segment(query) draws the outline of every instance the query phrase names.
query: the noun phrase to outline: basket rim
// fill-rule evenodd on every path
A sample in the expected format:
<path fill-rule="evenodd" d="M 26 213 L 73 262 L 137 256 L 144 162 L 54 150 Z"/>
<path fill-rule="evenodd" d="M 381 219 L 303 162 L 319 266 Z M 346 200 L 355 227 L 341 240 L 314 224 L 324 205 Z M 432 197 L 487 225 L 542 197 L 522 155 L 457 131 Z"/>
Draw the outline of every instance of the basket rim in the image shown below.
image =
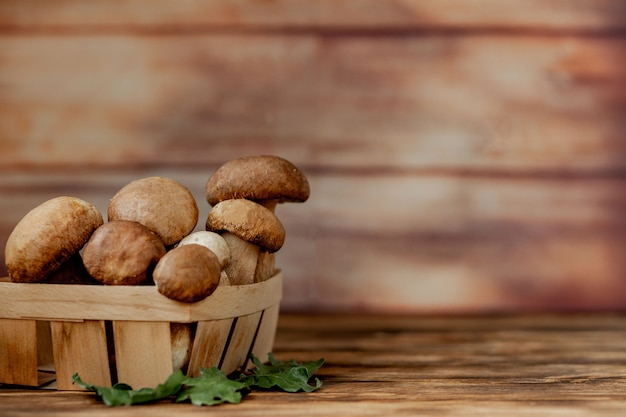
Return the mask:
<path fill-rule="evenodd" d="M 126 321 L 163 321 L 189 323 L 199 321 L 227 319 L 246 315 L 261 311 L 279 303 L 282 297 L 282 271 L 279 270 L 272 278 L 259 283 L 231 286 L 219 286 L 211 296 L 194 303 L 184 303 L 169 299 L 157 292 L 156 286 L 117 286 L 19 283 L 7 282 L 4 278 L 0 280 L 0 319 L 21 319 L 55 321 L 111 320 Z"/>

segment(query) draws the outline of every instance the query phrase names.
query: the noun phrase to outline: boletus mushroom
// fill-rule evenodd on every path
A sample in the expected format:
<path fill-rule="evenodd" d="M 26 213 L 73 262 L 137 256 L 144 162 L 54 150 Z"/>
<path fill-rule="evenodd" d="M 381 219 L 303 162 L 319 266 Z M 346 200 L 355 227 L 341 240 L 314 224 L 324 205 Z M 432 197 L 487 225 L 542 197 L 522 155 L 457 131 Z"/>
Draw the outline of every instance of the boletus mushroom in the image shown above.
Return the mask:
<path fill-rule="evenodd" d="M 204 246 L 196 244 L 187 244 L 170 250 L 160 259 L 153 272 L 153 279 L 159 293 L 171 299 L 182 302 L 189 303 L 197 302 L 211 295 L 219 284 L 221 269 L 220 262 L 216 254 Z"/>
<path fill-rule="evenodd" d="M 121 220 L 114 220 L 104 224 L 96 229 L 82 251 L 83 262 L 88 274 L 99 282 L 109 285 L 137 285 L 149 283 L 151 278 L 152 272 L 157 263 L 166 252 L 166 248 L 158 236 L 142 224 L 133 221 Z"/>
<path fill-rule="evenodd" d="M 228 161 L 218 168 L 208 179 L 205 189 L 206 198 L 210 205 L 215 205 L 222 201 L 233 199 L 245 199 L 252 200 L 266 207 L 273 212 L 279 203 L 292 202 L 305 202 L 310 196 L 310 186 L 304 173 L 290 161 L 275 155 L 260 155 L 243 157 Z M 255 282 L 263 281 L 273 275 L 275 259 L 274 253 L 261 249 L 258 256 L 255 275 Z"/>
<path fill-rule="evenodd" d="M 160 237 L 166 247 L 171 247 L 192 231 L 198 222 L 198 208 L 192 193 L 184 186 L 171 178 L 156 176 L 134 180 L 120 189 L 111 199 L 107 211 L 109 221 L 116 220 L 126 220 L 141 223 Z"/>
<path fill-rule="evenodd" d="M 103 222 L 102 215 L 94 205 L 79 198 L 67 196 L 61 196 L 49 200 L 32 209 L 19 221 L 8 238 L 5 248 L 5 258 L 8 274 L 13 282 L 42 282 L 79 252 L 93 233 Z"/>
<path fill-rule="evenodd" d="M 271 210 L 253 201 L 245 199 L 231 199 L 217 203 L 209 212 L 206 224 L 206 230 L 220 233 L 230 248 L 231 262 L 225 269 L 233 285 L 249 284 L 255 282 L 255 273 L 260 251 L 265 251 L 271 253 L 278 251 L 283 245 L 285 237 L 285 231 L 283 225 Z"/>
<path fill-rule="evenodd" d="M 220 285 L 229 285 L 230 281 L 224 269 L 229 265 L 231 257 L 230 253 L 230 249 L 224 238 L 217 233 L 209 231 L 196 231 L 183 238 L 178 244 L 177 247 L 183 246 L 189 244 L 198 244 L 206 247 L 216 254 L 220 262 L 221 268 Z"/>

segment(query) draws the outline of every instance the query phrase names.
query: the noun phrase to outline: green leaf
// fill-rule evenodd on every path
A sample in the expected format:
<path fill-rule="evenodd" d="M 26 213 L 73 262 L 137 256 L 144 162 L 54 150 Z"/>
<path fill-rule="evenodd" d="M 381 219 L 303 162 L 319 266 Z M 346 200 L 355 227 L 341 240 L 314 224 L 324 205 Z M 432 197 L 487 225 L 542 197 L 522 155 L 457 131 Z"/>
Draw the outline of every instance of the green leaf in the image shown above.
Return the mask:
<path fill-rule="evenodd" d="M 241 402 L 242 397 L 241 390 L 245 389 L 246 385 L 237 381 L 231 380 L 220 370 L 216 367 L 200 369 L 201 373 L 199 377 L 187 379 L 184 383 L 185 387 L 176 397 L 176 401 L 179 402 L 189 399 L 193 404 L 198 406 L 205 405 L 215 405 L 227 402 L 236 404 Z"/>
<path fill-rule="evenodd" d="M 82 381 L 77 373 L 73 375 L 72 382 L 82 388 L 96 393 L 106 405 L 111 406 L 129 405 L 138 404 L 156 401 L 167 398 L 177 393 L 187 379 L 181 371 L 177 370 L 169 376 L 169 377 L 164 383 L 159 385 L 155 388 L 142 388 L 134 391 L 131 386 L 123 383 L 116 384 L 111 387 L 104 387 L 88 384 Z"/>
<path fill-rule="evenodd" d="M 269 364 L 267 365 L 263 364 L 256 356 L 251 355 L 252 361 L 256 368 L 252 370 L 252 375 L 246 375 L 242 374 L 239 379 L 250 388 L 256 387 L 257 388 L 268 389 L 277 388 L 289 392 L 296 392 L 300 391 L 311 392 L 317 390 L 322 386 L 322 382 L 318 378 L 314 378 L 313 385 L 309 384 L 313 374 L 321 367 L 324 362 L 323 358 L 315 361 L 304 363 L 299 363 L 292 359 L 288 362 L 280 361 L 275 358 L 271 353 L 268 354 Z"/>

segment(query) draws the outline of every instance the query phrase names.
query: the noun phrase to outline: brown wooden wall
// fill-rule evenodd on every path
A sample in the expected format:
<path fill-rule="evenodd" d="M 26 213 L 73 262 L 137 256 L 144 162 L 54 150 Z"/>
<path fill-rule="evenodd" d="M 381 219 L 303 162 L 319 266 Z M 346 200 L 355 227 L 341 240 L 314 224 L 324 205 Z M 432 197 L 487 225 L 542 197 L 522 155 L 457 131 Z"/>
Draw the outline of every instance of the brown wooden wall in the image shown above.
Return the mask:
<path fill-rule="evenodd" d="M 290 159 L 305 171 L 313 187 L 309 202 L 282 206 L 277 210 L 287 229 L 287 240 L 277 259 L 285 274 L 284 309 L 408 311 L 493 311 L 513 309 L 624 309 L 626 302 L 626 4 L 619 0 L 391 0 L 290 0 L 82 1 L 5 0 L 0 3 L 0 247 L 20 217 L 41 201 L 59 195 L 75 195 L 94 203 L 105 212 L 108 199 L 129 180 L 151 175 L 166 175 L 185 183 L 197 196 L 201 210 L 200 230 L 209 207 L 203 200 L 203 186 L 211 172 L 224 161 L 244 155 L 271 153 Z"/>

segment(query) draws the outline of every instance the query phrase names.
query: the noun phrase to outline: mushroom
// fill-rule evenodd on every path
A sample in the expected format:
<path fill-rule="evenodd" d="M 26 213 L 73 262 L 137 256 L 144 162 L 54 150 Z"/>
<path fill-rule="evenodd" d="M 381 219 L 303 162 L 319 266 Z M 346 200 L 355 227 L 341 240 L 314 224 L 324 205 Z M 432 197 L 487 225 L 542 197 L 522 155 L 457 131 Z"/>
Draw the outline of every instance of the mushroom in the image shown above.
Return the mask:
<path fill-rule="evenodd" d="M 230 248 L 231 262 L 225 269 L 233 285 L 249 284 L 255 282 L 255 273 L 260 251 L 271 253 L 278 251 L 283 245 L 285 237 L 284 227 L 272 211 L 265 207 L 253 201 L 245 199 L 231 199 L 217 203 L 208 214 L 206 225 L 206 230 L 220 233 Z"/>
<path fill-rule="evenodd" d="M 224 200 L 245 198 L 259 203 L 274 212 L 277 204 L 287 202 L 304 202 L 309 198 L 310 188 L 307 178 L 299 168 L 286 159 L 273 155 L 260 155 L 237 158 L 227 162 L 217 169 L 208 180 L 206 186 L 206 198 L 210 205 L 214 205 Z M 275 258 L 273 253 L 261 250 L 259 254 L 255 275 L 255 282 L 263 281 L 273 275 Z"/>
<path fill-rule="evenodd" d="M 229 285 L 230 281 L 225 271 L 225 269 L 230 262 L 230 250 L 228 245 L 223 237 L 217 233 L 209 231 L 196 231 L 183 238 L 178 244 L 178 247 L 190 244 L 198 244 L 206 247 L 216 254 L 220 262 L 221 268 L 220 285 Z"/>
<path fill-rule="evenodd" d="M 206 184 L 206 198 L 209 204 L 213 206 L 220 202 L 225 200 L 242 198 L 259 202 L 273 211 L 277 203 L 288 202 L 303 202 L 308 199 L 310 192 L 308 180 L 302 171 L 288 160 L 274 155 L 261 155 L 237 158 L 226 162 L 211 175 Z"/>
<path fill-rule="evenodd" d="M 28 212 L 17 224 L 8 238 L 5 248 L 5 258 L 8 274 L 13 282 L 43 282 L 71 258 L 78 253 L 88 240 L 95 229 L 103 223 L 102 215 L 94 205 L 79 198 L 67 196 L 61 196 L 46 201 Z"/>
<path fill-rule="evenodd" d="M 216 254 L 204 246 L 196 244 L 187 244 L 172 249 L 163 256 L 157 264 L 153 273 L 153 279 L 159 293 L 171 299 L 182 302 L 189 303 L 197 302 L 211 295 L 219 284 L 221 268 L 220 262 Z"/>
<path fill-rule="evenodd" d="M 192 193 L 180 183 L 170 178 L 157 176 L 144 178 L 132 181 L 117 192 L 110 201 L 108 208 L 108 220 L 127 220 L 141 223 L 160 237 L 166 247 L 171 247 L 194 229 L 198 220 L 198 208 Z"/>
<path fill-rule="evenodd" d="M 158 236 L 140 223 L 124 220 L 112 220 L 96 229 L 82 251 L 83 262 L 88 273 L 99 282 L 110 285 L 138 285 L 150 282 L 152 271 L 159 260 L 166 252 L 166 248 Z"/>

